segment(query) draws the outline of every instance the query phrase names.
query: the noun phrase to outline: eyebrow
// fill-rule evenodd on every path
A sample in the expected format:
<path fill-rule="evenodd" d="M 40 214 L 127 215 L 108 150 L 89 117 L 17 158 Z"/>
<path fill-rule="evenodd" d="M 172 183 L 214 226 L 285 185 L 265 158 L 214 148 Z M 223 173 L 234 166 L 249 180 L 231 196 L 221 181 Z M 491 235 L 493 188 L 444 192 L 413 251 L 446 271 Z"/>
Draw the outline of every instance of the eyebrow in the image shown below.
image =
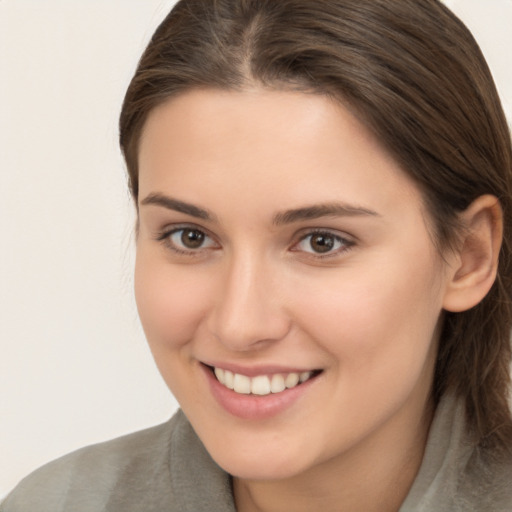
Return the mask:
<path fill-rule="evenodd" d="M 149 195 L 141 201 L 141 205 L 154 205 L 163 207 L 167 209 L 186 214 L 203 220 L 212 221 L 216 219 L 215 215 L 207 210 L 186 202 L 178 200 L 162 194 L 154 193 Z"/>
<path fill-rule="evenodd" d="M 366 208 L 347 204 L 334 202 L 332 203 L 319 204 L 278 212 L 273 219 L 273 224 L 278 226 L 306 220 L 312 220 L 328 216 L 337 217 L 350 216 L 348 217 L 363 216 L 381 216 L 376 212 Z M 192 204 L 158 193 L 154 193 L 149 195 L 141 201 L 141 205 L 154 205 L 189 215 L 203 220 L 212 221 L 216 221 L 216 216 L 209 211 Z"/>
<path fill-rule="evenodd" d="M 274 217 L 273 221 L 274 225 L 280 225 L 293 223 L 298 221 L 311 220 L 323 217 L 342 217 L 346 216 L 350 217 L 361 216 L 381 216 L 376 212 L 366 208 L 347 204 L 334 202 L 330 203 L 307 206 L 277 213 Z"/>

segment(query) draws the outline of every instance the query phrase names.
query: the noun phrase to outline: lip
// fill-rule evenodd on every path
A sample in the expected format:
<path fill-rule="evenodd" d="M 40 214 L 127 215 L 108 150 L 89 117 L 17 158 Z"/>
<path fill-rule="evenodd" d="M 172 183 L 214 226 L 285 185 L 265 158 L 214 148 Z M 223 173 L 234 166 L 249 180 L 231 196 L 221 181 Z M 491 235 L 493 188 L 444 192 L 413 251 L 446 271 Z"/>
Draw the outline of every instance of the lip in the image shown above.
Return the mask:
<path fill-rule="evenodd" d="M 313 377 L 307 381 L 293 388 L 285 390 L 279 393 L 261 396 L 240 394 L 223 386 L 216 378 L 208 365 L 200 364 L 201 369 L 206 378 L 211 392 L 216 401 L 225 411 L 234 416 L 246 420 L 262 420 L 271 418 L 285 411 L 306 395 L 318 379 L 319 375 Z M 225 369 L 251 377 L 259 375 L 267 375 L 277 373 L 301 372 L 301 370 L 281 369 L 272 366 L 244 368 L 233 370 L 236 366 L 222 364 L 216 367 Z"/>

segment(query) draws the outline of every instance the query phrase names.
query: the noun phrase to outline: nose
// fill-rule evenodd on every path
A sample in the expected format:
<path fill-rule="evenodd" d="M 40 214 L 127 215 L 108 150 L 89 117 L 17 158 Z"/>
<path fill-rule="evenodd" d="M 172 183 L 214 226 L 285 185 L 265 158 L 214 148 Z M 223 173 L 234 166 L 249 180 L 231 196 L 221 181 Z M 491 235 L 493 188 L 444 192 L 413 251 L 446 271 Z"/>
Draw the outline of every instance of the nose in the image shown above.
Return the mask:
<path fill-rule="evenodd" d="M 232 259 L 223 269 L 219 277 L 219 284 L 217 296 L 209 317 L 209 328 L 211 333 L 227 348 L 232 351 L 248 351 L 260 349 L 285 337 L 291 326 L 291 320 L 285 309 L 281 291 L 283 287 L 282 280 L 276 278 L 276 272 L 271 263 L 266 262 L 252 254 L 246 254 Z"/>

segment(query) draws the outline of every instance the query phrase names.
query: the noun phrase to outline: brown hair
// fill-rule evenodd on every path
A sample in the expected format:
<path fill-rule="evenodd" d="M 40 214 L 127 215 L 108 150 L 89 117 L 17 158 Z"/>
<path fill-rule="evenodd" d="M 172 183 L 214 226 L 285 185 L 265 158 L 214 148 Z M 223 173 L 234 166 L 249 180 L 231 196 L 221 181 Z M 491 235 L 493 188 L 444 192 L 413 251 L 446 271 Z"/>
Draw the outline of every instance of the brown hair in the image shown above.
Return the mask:
<path fill-rule="evenodd" d="M 265 87 L 302 89 L 331 95 L 351 107 L 421 188 L 434 225 L 436 242 L 441 250 L 457 240 L 457 216 L 478 196 L 489 193 L 499 198 L 504 214 L 504 234 L 497 279 L 485 300 L 467 312 L 445 314 L 434 381 L 434 396 L 436 400 L 449 388 L 465 399 L 469 423 L 480 444 L 509 449 L 512 443 L 512 420 L 508 404 L 511 318 L 512 154 L 510 135 L 491 74 L 475 40 L 462 22 L 437 0 L 180 0 L 156 31 L 145 52 L 126 94 L 120 120 L 120 142 L 126 160 L 133 199 L 138 200 L 138 145 L 148 113 L 168 98 L 191 88 L 208 87 L 237 90 L 256 83 Z"/>

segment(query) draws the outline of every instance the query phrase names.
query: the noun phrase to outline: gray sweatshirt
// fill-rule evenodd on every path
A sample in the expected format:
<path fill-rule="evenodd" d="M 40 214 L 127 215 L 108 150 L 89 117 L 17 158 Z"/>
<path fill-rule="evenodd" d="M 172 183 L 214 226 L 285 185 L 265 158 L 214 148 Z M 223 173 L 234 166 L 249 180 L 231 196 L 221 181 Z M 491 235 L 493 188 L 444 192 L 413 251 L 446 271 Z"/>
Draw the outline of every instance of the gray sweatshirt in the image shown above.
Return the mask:
<path fill-rule="evenodd" d="M 211 459 L 183 413 L 179 411 L 171 420 L 164 424 L 104 443 L 84 448 L 46 465 L 25 478 L 4 501 L 0 506 L 1 512 L 235 512 L 230 477 Z M 438 406 L 430 432 L 423 462 L 411 489 L 399 512 L 512 512 L 512 457 L 499 463 L 487 460 L 480 451 L 469 443 L 467 438 L 462 404 L 449 395 Z"/>

